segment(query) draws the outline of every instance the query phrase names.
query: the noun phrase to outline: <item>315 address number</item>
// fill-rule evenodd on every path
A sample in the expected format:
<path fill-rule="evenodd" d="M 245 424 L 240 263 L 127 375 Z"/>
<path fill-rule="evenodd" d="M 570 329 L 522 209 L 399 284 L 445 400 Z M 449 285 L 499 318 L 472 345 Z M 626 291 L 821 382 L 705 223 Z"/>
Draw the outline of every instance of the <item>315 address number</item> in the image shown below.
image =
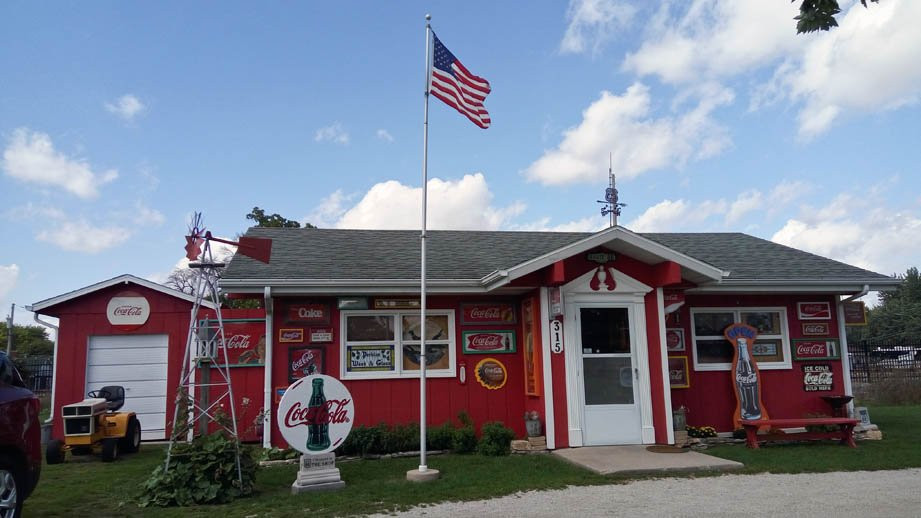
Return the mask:
<path fill-rule="evenodd" d="M 550 342 L 550 348 L 552 353 L 563 353 L 563 325 L 561 321 L 557 320 L 552 320 L 550 323 L 550 333 L 551 337 Z"/>

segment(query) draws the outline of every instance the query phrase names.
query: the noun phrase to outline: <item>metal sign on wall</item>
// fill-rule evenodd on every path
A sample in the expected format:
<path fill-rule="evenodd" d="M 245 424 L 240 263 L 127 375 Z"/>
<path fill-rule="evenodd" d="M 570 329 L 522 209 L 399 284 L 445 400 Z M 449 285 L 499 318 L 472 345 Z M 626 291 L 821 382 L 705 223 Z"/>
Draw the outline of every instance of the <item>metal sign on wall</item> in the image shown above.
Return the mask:
<path fill-rule="evenodd" d="M 120 296 L 113 297 L 108 301 L 106 313 L 109 323 L 115 326 L 125 328 L 136 328 L 145 324 L 150 316 L 151 311 L 149 302 L 146 298 L 137 294 L 129 294 L 127 293 Z"/>
<path fill-rule="evenodd" d="M 331 452 L 343 442 L 351 430 L 355 415 L 354 402 L 348 389 L 337 379 L 329 376 L 316 374 L 302 378 L 294 383 L 285 391 L 278 406 L 277 418 L 279 429 L 284 439 L 291 447 L 309 455 L 318 455 Z"/>
<path fill-rule="evenodd" d="M 802 365 L 804 390 L 807 392 L 826 391 L 831 391 L 833 386 L 833 374 L 831 366 L 827 364 Z"/>

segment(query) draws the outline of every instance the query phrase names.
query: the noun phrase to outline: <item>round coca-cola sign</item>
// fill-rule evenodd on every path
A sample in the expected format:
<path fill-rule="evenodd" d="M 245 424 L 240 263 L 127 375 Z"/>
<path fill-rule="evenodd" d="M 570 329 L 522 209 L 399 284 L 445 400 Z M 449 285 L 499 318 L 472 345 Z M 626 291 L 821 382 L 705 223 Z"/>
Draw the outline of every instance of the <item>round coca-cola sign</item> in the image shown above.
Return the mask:
<path fill-rule="evenodd" d="M 150 314 L 150 305 L 147 299 L 142 296 L 115 296 L 110 299 L 108 303 L 106 312 L 109 323 L 115 326 L 123 327 L 127 328 L 132 327 L 138 327 L 146 323 Z"/>
<path fill-rule="evenodd" d="M 277 422 L 282 435 L 291 447 L 306 454 L 321 454 L 330 452 L 340 446 L 351 430 L 355 414 L 353 399 L 347 388 L 337 379 L 326 375 L 316 374 L 299 379 L 287 388 L 279 403 L 277 413 Z"/>

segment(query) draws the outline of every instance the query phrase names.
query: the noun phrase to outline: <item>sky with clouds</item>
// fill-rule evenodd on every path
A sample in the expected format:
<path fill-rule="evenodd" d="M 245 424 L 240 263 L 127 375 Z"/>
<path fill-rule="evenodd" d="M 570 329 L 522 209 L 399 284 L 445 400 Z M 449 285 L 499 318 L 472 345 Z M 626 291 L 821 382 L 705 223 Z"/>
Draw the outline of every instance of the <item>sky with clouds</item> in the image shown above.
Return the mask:
<path fill-rule="evenodd" d="M 0 4 L 0 66 L 4 77 L 0 97 L 0 313 L 126 273 L 161 281 L 181 260 L 189 214 L 202 210 L 205 224 L 218 235 L 234 236 L 247 228 L 246 214 L 255 206 L 325 228 L 419 228 L 424 71 L 424 13 L 431 12 L 438 37 L 474 73 L 489 80 L 493 90 L 486 100 L 493 126 L 482 131 L 435 98 L 430 105 L 429 228 L 594 231 L 608 223 L 599 213 L 611 161 L 625 207 L 619 223 L 637 232 L 741 231 L 890 275 L 921 264 L 921 146 L 917 145 L 921 127 L 920 1 L 883 0 L 864 9 L 857 1 L 843 0 L 838 29 L 826 33 L 795 35 L 796 5 L 784 0 L 678 1 L 573 0 L 566 2 L 222 3 L 220 9 L 180 2 L 59 4 L 11 1 Z M 32 316 L 17 308 L 17 322 L 28 323 Z"/>

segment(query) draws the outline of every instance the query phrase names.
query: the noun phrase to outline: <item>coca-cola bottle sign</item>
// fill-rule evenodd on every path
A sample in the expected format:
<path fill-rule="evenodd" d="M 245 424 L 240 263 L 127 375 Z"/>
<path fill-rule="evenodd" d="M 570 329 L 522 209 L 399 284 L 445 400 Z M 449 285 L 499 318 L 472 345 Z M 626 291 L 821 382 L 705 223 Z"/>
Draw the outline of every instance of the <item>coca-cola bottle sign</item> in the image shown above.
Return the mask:
<path fill-rule="evenodd" d="M 279 403 L 277 414 L 277 423 L 282 436 L 290 446 L 305 454 L 316 455 L 331 452 L 341 445 L 351 430 L 355 415 L 353 398 L 347 388 L 337 379 L 326 375 L 314 374 L 303 378 L 295 382 L 286 390 Z"/>

